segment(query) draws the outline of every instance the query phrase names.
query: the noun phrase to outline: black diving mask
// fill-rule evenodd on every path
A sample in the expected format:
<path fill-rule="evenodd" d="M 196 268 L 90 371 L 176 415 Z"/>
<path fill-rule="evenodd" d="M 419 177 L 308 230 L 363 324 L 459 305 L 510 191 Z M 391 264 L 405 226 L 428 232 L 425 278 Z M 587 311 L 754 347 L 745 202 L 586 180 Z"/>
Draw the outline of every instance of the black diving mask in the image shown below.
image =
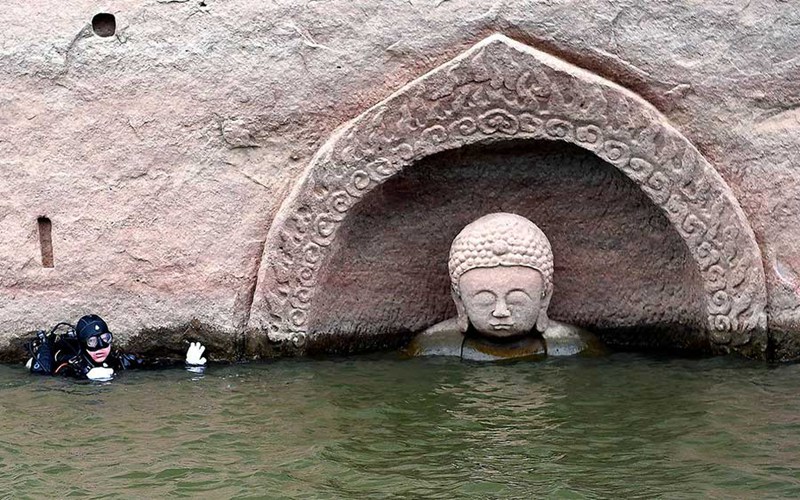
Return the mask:
<path fill-rule="evenodd" d="M 110 332 L 106 332 L 99 335 L 95 335 L 87 338 L 85 341 L 86 348 L 90 351 L 95 351 L 110 346 L 113 336 Z"/>

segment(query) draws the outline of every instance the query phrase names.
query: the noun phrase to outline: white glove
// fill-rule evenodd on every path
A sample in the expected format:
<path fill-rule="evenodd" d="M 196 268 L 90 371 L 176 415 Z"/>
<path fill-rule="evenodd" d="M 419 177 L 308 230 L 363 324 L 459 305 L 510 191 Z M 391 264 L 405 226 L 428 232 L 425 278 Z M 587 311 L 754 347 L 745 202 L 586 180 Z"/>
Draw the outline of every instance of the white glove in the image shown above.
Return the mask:
<path fill-rule="evenodd" d="M 29 358 L 25 366 L 29 371 L 31 369 L 33 361 L 34 358 Z"/>
<path fill-rule="evenodd" d="M 90 370 L 87 374 L 87 378 L 91 380 L 98 381 L 104 381 L 111 380 L 115 371 L 111 368 L 101 367 L 95 367 Z"/>
<path fill-rule="evenodd" d="M 206 348 L 199 342 L 191 342 L 186 354 L 186 364 L 188 365 L 201 366 L 205 365 L 207 361 L 205 357 L 202 356 Z"/>

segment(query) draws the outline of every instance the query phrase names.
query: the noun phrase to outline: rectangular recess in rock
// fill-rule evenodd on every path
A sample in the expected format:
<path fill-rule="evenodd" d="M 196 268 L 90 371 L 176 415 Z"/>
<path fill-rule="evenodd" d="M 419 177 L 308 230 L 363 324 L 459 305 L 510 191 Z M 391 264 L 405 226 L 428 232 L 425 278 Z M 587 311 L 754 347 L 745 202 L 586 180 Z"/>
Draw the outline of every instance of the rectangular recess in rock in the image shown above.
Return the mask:
<path fill-rule="evenodd" d="M 39 217 L 37 220 L 40 246 L 42 259 L 42 266 L 46 268 L 54 268 L 54 261 L 52 239 L 52 224 L 50 219 L 46 217 Z"/>

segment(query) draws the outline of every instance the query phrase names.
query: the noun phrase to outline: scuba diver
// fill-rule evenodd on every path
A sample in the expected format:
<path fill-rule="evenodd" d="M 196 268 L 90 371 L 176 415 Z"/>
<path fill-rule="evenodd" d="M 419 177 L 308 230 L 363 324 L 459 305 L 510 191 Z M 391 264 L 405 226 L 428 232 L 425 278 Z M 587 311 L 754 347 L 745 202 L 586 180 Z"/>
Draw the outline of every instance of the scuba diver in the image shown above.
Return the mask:
<path fill-rule="evenodd" d="M 112 349 L 113 336 L 104 320 L 99 316 L 92 314 L 81 317 L 75 327 L 67 323 L 59 323 L 47 334 L 43 331 L 37 332 L 37 337 L 26 344 L 26 348 L 31 356 L 26 366 L 34 373 L 48 375 L 61 375 L 80 379 L 99 380 L 110 380 L 115 372 L 138 368 L 153 368 L 169 366 L 171 362 L 143 358 L 133 354 L 123 353 Z M 199 342 L 191 342 L 185 358 L 186 367 L 191 371 L 202 371 L 206 363 L 206 358 L 202 357 L 205 347 Z"/>

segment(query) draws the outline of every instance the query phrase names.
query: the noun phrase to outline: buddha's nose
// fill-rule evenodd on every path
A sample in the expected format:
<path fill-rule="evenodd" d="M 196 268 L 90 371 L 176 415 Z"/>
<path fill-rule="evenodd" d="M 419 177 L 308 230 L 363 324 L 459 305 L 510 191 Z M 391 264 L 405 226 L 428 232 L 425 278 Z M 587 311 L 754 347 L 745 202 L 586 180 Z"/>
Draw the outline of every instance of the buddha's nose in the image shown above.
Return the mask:
<path fill-rule="evenodd" d="M 499 300 L 496 304 L 494 309 L 492 315 L 497 318 L 504 318 L 510 316 L 510 312 L 504 300 Z"/>

